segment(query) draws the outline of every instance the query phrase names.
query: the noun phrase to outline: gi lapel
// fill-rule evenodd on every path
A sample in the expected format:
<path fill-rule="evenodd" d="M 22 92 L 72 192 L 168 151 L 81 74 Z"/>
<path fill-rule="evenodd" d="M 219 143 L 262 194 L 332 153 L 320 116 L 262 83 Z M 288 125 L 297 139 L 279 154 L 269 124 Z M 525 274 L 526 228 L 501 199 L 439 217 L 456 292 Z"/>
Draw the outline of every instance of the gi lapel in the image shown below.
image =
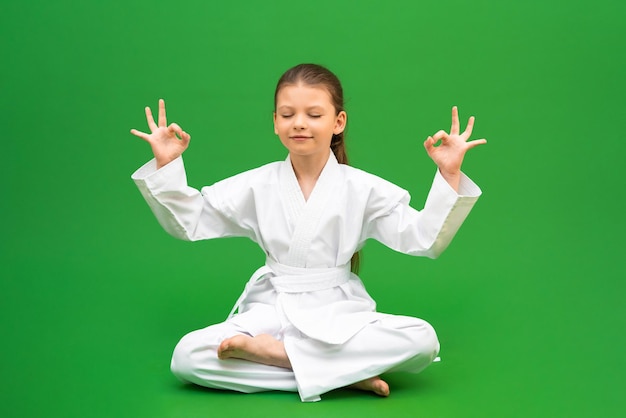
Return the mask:
<path fill-rule="evenodd" d="M 296 267 L 306 267 L 307 259 L 311 242 L 315 237 L 316 229 L 337 184 L 338 163 L 332 151 L 328 160 L 307 201 L 305 201 L 289 158 L 285 162 L 281 171 L 281 185 L 286 205 L 293 220 L 294 229 L 288 254 L 283 263 Z"/>

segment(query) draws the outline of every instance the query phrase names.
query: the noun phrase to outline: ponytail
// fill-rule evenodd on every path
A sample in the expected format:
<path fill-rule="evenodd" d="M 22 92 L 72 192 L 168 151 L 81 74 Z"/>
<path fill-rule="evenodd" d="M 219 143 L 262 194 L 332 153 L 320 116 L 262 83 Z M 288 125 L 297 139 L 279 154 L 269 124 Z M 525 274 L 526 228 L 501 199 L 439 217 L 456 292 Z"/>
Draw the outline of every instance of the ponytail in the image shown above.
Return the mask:
<path fill-rule="evenodd" d="M 339 134 L 333 134 L 330 146 L 333 153 L 337 159 L 338 163 L 342 164 L 349 165 L 348 158 L 346 151 L 345 142 L 345 136 L 343 131 Z M 360 267 L 360 252 L 356 251 L 358 252 L 354 253 L 350 261 L 351 266 L 351 270 L 354 274 L 358 274 Z"/>
<path fill-rule="evenodd" d="M 345 144 L 344 137 L 344 131 L 339 134 L 333 134 L 330 146 L 332 151 L 334 154 L 337 160 L 340 164 L 344 164 L 349 165 Z"/>

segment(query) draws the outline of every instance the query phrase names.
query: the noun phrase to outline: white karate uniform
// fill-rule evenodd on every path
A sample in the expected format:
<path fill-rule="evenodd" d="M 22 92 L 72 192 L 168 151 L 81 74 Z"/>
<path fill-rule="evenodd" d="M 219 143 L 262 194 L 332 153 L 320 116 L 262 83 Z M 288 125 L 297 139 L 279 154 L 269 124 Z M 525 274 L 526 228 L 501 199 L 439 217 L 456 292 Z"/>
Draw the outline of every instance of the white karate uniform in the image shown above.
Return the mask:
<path fill-rule="evenodd" d="M 423 210 L 417 211 L 409 206 L 410 196 L 406 191 L 380 178 L 347 165 L 339 164 L 332 152 L 308 200 L 304 199 L 289 158 L 245 172 L 199 190 L 188 187 L 182 157 L 157 170 L 153 159 L 131 176 L 164 229 L 178 239 L 197 240 L 233 236 L 249 237 L 265 251 L 268 262 L 253 275 L 227 321 L 192 332 L 181 339 L 173 354 L 171 371 L 182 380 L 207 387 L 252 392 L 267 390 L 298 391 L 303 401 L 317 401 L 323 393 L 390 371 L 420 372 L 436 358 L 440 347 L 435 332 L 427 322 L 416 318 L 379 313 L 359 278 L 350 272 L 350 259 L 370 237 L 397 251 L 412 255 L 435 258 L 446 248 L 481 193 L 480 189 L 463 174 L 457 194 L 437 172 Z M 219 360 L 215 352 L 221 341 L 239 333 L 250 335 L 269 334 L 284 342 L 293 370 L 236 359 Z"/>

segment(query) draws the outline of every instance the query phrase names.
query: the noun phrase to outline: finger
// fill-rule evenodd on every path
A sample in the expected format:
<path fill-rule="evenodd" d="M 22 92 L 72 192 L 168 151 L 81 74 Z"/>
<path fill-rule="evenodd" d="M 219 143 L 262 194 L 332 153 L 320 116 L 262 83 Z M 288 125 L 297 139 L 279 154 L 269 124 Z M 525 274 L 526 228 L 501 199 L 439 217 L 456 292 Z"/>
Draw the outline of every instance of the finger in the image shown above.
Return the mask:
<path fill-rule="evenodd" d="M 452 120 L 450 132 L 450 135 L 458 135 L 460 131 L 460 127 L 458 115 L 458 110 L 457 106 L 453 106 L 452 109 Z"/>
<path fill-rule="evenodd" d="M 166 127 L 167 125 L 167 121 L 165 108 L 165 104 L 163 99 L 160 99 L 159 102 L 158 124 L 159 127 Z"/>
<path fill-rule="evenodd" d="M 130 132 L 132 134 L 148 142 L 150 137 L 149 135 L 143 132 L 139 131 L 135 129 L 131 129 Z"/>
<path fill-rule="evenodd" d="M 434 149 L 434 144 L 437 142 L 432 138 L 434 137 L 430 136 L 424 141 L 424 146 L 428 153 L 430 153 L 430 151 L 433 147 Z"/>
<path fill-rule="evenodd" d="M 487 143 L 486 139 L 478 139 L 480 140 L 475 140 L 467 142 L 467 149 L 471 149 L 477 146 L 482 145 Z"/>
<path fill-rule="evenodd" d="M 469 118 L 468 123 L 465 130 L 462 135 L 463 136 L 465 140 L 469 139 L 473 130 L 473 128 L 475 119 L 473 116 Z"/>
<path fill-rule="evenodd" d="M 185 148 L 187 147 L 190 141 L 190 135 L 187 133 L 183 131 L 181 136 L 181 140 L 182 144 Z"/>
<path fill-rule="evenodd" d="M 431 137 L 435 140 L 435 143 L 440 140 L 444 141 L 447 140 L 448 136 L 448 135 L 444 130 L 440 130 L 435 134 Z"/>
<path fill-rule="evenodd" d="M 180 138 L 182 138 L 183 131 L 181 127 L 177 124 L 175 123 L 173 123 L 169 125 L 168 129 L 169 131 L 174 133 Z"/>
<path fill-rule="evenodd" d="M 146 117 L 148 125 L 151 131 L 154 132 L 157 128 L 157 126 L 154 120 L 150 107 L 146 107 L 145 110 Z"/>

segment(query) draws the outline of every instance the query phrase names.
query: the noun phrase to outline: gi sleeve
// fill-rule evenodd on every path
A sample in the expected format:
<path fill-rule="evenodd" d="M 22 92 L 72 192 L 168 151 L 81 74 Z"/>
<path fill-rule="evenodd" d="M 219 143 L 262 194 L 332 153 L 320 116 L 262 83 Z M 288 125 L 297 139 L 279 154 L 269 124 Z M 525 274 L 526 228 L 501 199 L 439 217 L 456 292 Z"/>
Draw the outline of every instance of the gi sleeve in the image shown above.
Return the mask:
<path fill-rule="evenodd" d="M 421 211 L 416 210 L 409 206 L 410 197 L 407 191 L 391 205 L 387 211 L 378 213 L 367 221 L 366 226 L 368 237 L 375 239 L 394 250 L 411 255 L 437 258 L 447 247 L 474 205 L 481 193 L 480 188 L 462 172 L 458 194 L 453 190 L 437 169 L 435 177 L 424 207 Z"/>
<path fill-rule="evenodd" d="M 177 238 L 190 241 L 232 236 L 242 236 L 253 238 L 253 232 L 239 225 L 232 216 L 228 216 L 222 208 L 219 196 L 212 186 L 203 188 L 201 192 L 187 185 L 187 178 L 182 158 L 182 156 L 157 170 L 155 159 L 150 161 L 136 171 L 131 177 L 161 225 L 168 233 Z"/>

